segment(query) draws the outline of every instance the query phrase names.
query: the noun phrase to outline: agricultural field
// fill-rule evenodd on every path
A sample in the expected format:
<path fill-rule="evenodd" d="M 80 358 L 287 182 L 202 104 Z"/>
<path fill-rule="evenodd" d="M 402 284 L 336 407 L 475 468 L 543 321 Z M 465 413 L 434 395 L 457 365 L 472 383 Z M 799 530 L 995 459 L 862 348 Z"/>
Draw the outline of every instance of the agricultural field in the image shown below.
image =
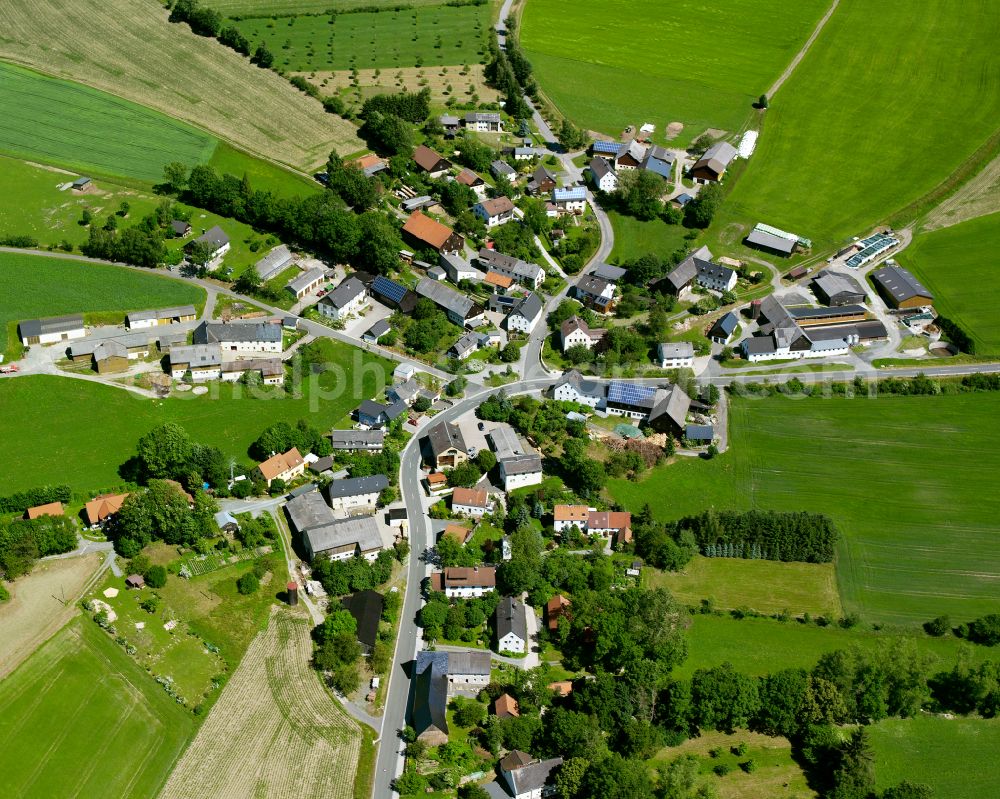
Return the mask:
<path fill-rule="evenodd" d="M 936 188 L 997 131 L 1000 114 L 1000 70 L 994 55 L 1000 20 L 989 3 L 973 3 L 956 15 L 949 0 L 931 0 L 916 18 L 907 0 L 891 0 L 880 5 L 877 24 L 873 24 L 870 4 L 861 0 L 843 0 L 804 59 L 772 100 L 758 148 L 718 216 L 715 227 L 738 226 L 740 235 L 760 220 L 811 238 L 817 248 L 829 248 L 866 231 Z"/>
<path fill-rule="evenodd" d="M 390 8 L 405 4 L 397 0 L 207 0 L 202 4 L 215 9 L 224 15 L 232 18 L 262 16 L 279 16 L 303 14 L 326 14 L 331 9 L 342 11 L 360 8 L 385 7 Z M 441 0 L 406 0 L 405 5 L 416 7 L 441 4 Z"/>
<path fill-rule="evenodd" d="M 689 230 L 680 225 L 670 225 L 660 220 L 642 221 L 610 210 L 607 214 L 611 222 L 614 233 L 614 245 L 610 257 L 613 262 L 622 263 L 651 253 L 664 257 L 687 245 L 685 235 Z"/>
<path fill-rule="evenodd" d="M 331 148 L 347 154 L 363 149 L 354 127 L 347 121 L 324 112 L 320 103 L 295 89 L 281 76 L 253 65 L 247 59 L 209 39 L 193 35 L 186 25 L 167 24 L 167 10 L 159 4 L 116 0 L 97 5 L 86 0 L 42 0 L 29 4 L 7 4 L 0 14 L 0 59 L 93 87 L 153 109 L 229 141 L 247 151 L 306 171 L 326 161 Z"/>
<path fill-rule="evenodd" d="M 997 297 L 992 294 L 996 289 L 996 254 L 1000 245 L 1000 213 L 994 213 L 934 231 L 918 233 L 910 247 L 897 257 L 901 263 L 914 271 L 935 296 L 935 307 L 941 314 L 958 322 L 975 339 L 977 355 L 1000 355 L 1000 333 L 995 312 Z"/>
<path fill-rule="evenodd" d="M 85 556 L 47 560 L 37 563 L 30 574 L 4 585 L 11 594 L 11 599 L 0 605 L 0 640 L 4 640 L 4 646 L 0 652 L 0 680 L 4 677 L 71 619 L 76 612 L 75 602 L 94 575 L 101 561 L 101 556 L 96 553 Z"/>
<path fill-rule="evenodd" d="M 658 469 L 643 482 L 608 481 L 611 495 L 634 511 L 650 500 L 659 518 L 670 519 L 709 508 L 809 510 L 828 514 L 842 531 L 837 563 L 838 584 L 845 612 L 859 612 L 867 621 L 914 625 L 943 613 L 963 621 L 995 610 L 995 583 L 1000 571 L 1000 553 L 993 533 L 1000 503 L 990 481 L 1000 463 L 995 419 L 1000 411 L 1000 394 L 791 401 L 783 398 L 730 403 L 730 451 L 710 461 L 685 459 Z"/>
<path fill-rule="evenodd" d="M 318 182 L 268 161 L 249 155 L 220 140 L 208 163 L 220 173 L 227 173 L 242 178 L 245 174 L 254 189 L 267 190 L 280 197 L 298 197 L 318 193 L 322 188 Z"/>
<path fill-rule="evenodd" d="M 48 457 L 25 460 L 17 470 L 6 470 L 0 478 L 0 492 L 6 493 L 48 483 L 65 482 L 82 491 L 120 483 L 117 468 L 133 454 L 137 440 L 155 426 L 172 421 L 184 427 L 195 441 L 216 446 L 249 465 L 246 450 L 264 428 L 281 420 L 294 424 L 303 417 L 320 429 L 342 423 L 362 398 L 375 396 L 382 388 L 392 365 L 358 349 L 330 341 L 330 363 L 343 371 L 324 373 L 314 388 L 307 379 L 302 397 L 277 396 L 273 399 L 244 397 L 239 384 L 214 384 L 205 396 L 176 395 L 164 400 L 145 399 L 121 389 L 92 382 L 44 375 L 0 379 L 0 436 L 9 446 L 48 453 Z M 94 447 L 93 430 L 102 430 L 101 447 Z M 38 426 L 38 419 L 46 419 L 46 425 Z"/>
<path fill-rule="evenodd" d="M 680 572 L 664 572 L 647 566 L 643 571 L 643 584 L 652 587 L 665 587 L 680 600 L 689 605 L 698 605 L 702 599 L 711 599 L 717 607 L 726 609 L 749 608 L 764 613 L 790 612 L 793 616 L 807 613 L 835 618 L 842 616 L 833 564 L 787 563 L 697 556 Z"/>
<path fill-rule="evenodd" d="M 948 718 L 921 715 L 911 719 L 889 719 L 867 728 L 875 755 L 875 772 L 878 788 L 883 789 L 904 779 L 931 786 L 935 799 L 964 799 L 993 795 L 1000 780 L 1000 767 L 996 755 L 1000 745 L 1000 719 Z"/>
<path fill-rule="evenodd" d="M 0 253 L 0 279 L 5 289 L 5 300 L 0 309 L 0 346 L 9 352 L 19 347 L 16 324 L 19 320 L 75 313 L 93 314 L 103 321 L 122 322 L 127 311 L 186 304 L 205 305 L 205 290 L 180 280 L 104 264 L 77 262 L 60 258 L 11 253 Z"/>
<path fill-rule="evenodd" d="M 154 181 L 162 179 L 163 167 L 172 160 L 194 165 L 208 161 L 217 143 L 214 137 L 154 111 L 83 85 L 55 79 L 7 64 L 0 63 L 0 103 L 5 109 L 5 124 L 0 133 L 0 152 L 77 169 Z"/>
<path fill-rule="evenodd" d="M 298 16 L 242 20 L 234 24 L 254 45 L 263 44 L 275 55 L 275 65 L 288 71 L 307 72 L 315 70 L 384 69 L 429 65 L 457 65 L 480 62 L 485 52 L 485 32 L 489 28 L 490 10 L 488 5 L 450 6 L 441 5 L 414 9 L 367 11 L 329 16 Z"/>
<path fill-rule="evenodd" d="M 195 729 L 194 717 L 174 702 L 93 622 L 80 616 L 51 639 L 0 684 L 0 736 L 6 743 L 0 750 L 0 793 L 29 799 L 48 799 L 55 796 L 83 796 L 94 799 L 150 799 L 156 796 Z"/>
<path fill-rule="evenodd" d="M 614 135 L 630 124 L 655 123 L 659 140 L 670 122 L 684 123 L 677 143 L 689 142 L 709 128 L 738 132 L 751 118 L 753 103 L 780 75 L 807 39 L 829 4 L 826 0 L 806 0 L 782 9 L 761 0 L 736 0 L 723 6 L 683 0 L 665 7 L 654 0 L 583 5 L 567 0 L 531 0 L 524 7 L 521 22 L 521 44 L 542 90 L 561 112 L 585 128 Z M 711 36 L 697 33 L 711 30 Z"/>
<path fill-rule="evenodd" d="M 350 799 L 360 750 L 361 733 L 356 722 L 347 716 L 310 666 L 312 647 L 309 619 L 275 608 L 266 629 L 257 636 L 193 742 L 183 756 L 160 795 L 161 799 L 200 796 L 233 797 L 254 796 Z"/>

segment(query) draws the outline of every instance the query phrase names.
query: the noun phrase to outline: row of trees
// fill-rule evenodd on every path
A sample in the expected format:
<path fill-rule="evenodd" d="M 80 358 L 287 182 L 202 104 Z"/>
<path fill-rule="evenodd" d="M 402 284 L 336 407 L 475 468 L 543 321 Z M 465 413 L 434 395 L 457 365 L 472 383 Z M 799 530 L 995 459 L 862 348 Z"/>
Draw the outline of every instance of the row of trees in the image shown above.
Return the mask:
<path fill-rule="evenodd" d="M 65 484 L 36 487 L 0 497 L 0 513 L 21 513 L 32 507 L 55 502 L 69 503 L 72 498 L 72 490 L 70 486 Z"/>
<path fill-rule="evenodd" d="M 132 491 L 105 528 L 106 535 L 113 541 L 117 552 L 124 557 L 132 558 L 155 539 L 170 544 L 192 547 L 200 540 L 214 537 L 217 533 L 213 518 L 219 507 L 214 499 L 199 487 L 194 490 L 191 504 L 179 484 L 172 480 L 151 479 L 145 489 Z"/>
<path fill-rule="evenodd" d="M 16 519 L 12 520 L 0 520 L 0 578 L 10 581 L 29 573 L 38 559 L 45 556 L 67 552 L 76 548 L 77 544 L 76 526 L 71 520 L 63 516 L 43 516 L 33 520 Z"/>

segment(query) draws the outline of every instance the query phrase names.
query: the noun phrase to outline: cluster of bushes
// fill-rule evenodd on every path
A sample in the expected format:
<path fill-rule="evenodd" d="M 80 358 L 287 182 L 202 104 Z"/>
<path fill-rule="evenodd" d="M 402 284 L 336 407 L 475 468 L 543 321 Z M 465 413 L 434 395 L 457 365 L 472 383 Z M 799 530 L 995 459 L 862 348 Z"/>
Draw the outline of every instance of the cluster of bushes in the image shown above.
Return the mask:
<path fill-rule="evenodd" d="M 72 497 L 71 486 L 64 484 L 59 485 L 36 487 L 12 494 L 0 497 L 0 513 L 14 513 L 23 512 L 32 507 L 55 502 L 68 503 Z"/>
<path fill-rule="evenodd" d="M 319 581 L 330 596 L 343 596 L 357 591 L 374 589 L 388 581 L 392 573 L 392 562 L 394 557 L 401 563 L 407 551 L 397 545 L 393 550 L 382 550 L 373 563 L 359 556 L 343 560 L 333 560 L 322 556 L 317 558 L 312 565 L 313 578 Z"/>
<path fill-rule="evenodd" d="M 890 377 L 871 380 L 867 380 L 859 375 L 849 382 L 804 383 L 796 377 L 782 383 L 732 382 L 727 389 L 733 396 L 750 397 L 785 395 L 822 397 L 837 396 L 852 398 L 860 397 L 867 398 L 878 394 L 908 396 L 927 396 L 1000 390 L 1000 376 L 993 374 L 983 374 L 977 373 L 953 380 L 932 379 L 922 374 L 909 378 Z"/>
<path fill-rule="evenodd" d="M 199 488 L 194 489 L 192 508 L 181 486 L 173 480 L 150 479 L 146 487 L 131 492 L 105 528 L 105 533 L 114 543 L 116 551 L 124 557 L 132 558 L 154 540 L 162 540 L 169 544 L 193 547 L 199 540 L 215 537 L 214 515 L 219 509 L 214 499 Z"/>
<path fill-rule="evenodd" d="M 133 574 L 138 574 L 142 576 L 146 586 L 155 589 L 161 588 L 166 585 L 167 577 L 167 571 L 164 566 L 152 564 L 150 558 L 144 554 L 138 553 L 127 562 L 126 567 L 126 573 L 130 575 Z"/>
<path fill-rule="evenodd" d="M 974 355 L 976 354 L 976 345 L 974 340 L 963 327 L 953 320 L 942 316 L 938 316 L 935 322 L 945 335 L 950 342 L 963 352 Z"/>
<path fill-rule="evenodd" d="M 304 454 L 313 453 L 322 458 L 332 452 L 331 441 L 319 430 L 311 426 L 306 420 L 301 419 L 294 427 L 285 421 L 279 422 L 265 429 L 249 448 L 249 455 L 259 461 L 265 460 L 275 453 L 283 453 L 294 447 Z"/>
<path fill-rule="evenodd" d="M 430 113 L 430 91 L 426 88 L 417 93 L 405 92 L 394 94 L 380 94 L 368 99 L 362 107 L 360 114 L 363 121 L 359 133 L 373 149 L 381 153 L 396 156 L 409 155 L 413 145 L 413 130 L 411 125 L 421 125 Z"/>
<path fill-rule="evenodd" d="M 805 512 L 747 511 L 718 511 L 710 510 L 696 516 L 685 517 L 674 524 L 674 537 L 690 532 L 703 554 L 719 556 L 816 563 L 825 563 L 833 560 L 838 531 L 830 518 L 825 515 Z"/>
<path fill-rule="evenodd" d="M 952 628 L 949 616 L 941 616 L 923 624 L 923 629 L 929 635 L 936 637 L 944 636 L 950 632 L 956 636 L 974 643 L 986 646 L 995 646 L 1000 644 L 1000 614 L 988 614 L 967 623 L 962 623 Z"/>
<path fill-rule="evenodd" d="M 9 581 L 29 573 L 38 559 L 50 555 L 71 551 L 77 547 L 77 538 L 76 527 L 70 519 L 63 517 L 44 516 L 34 520 L 15 519 L 8 521 L 0 521 L 0 576 Z"/>
<path fill-rule="evenodd" d="M 474 642 L 481 634 L 481 627 L 494 613 L 500 598 L 498 592 L 490 592 L 482 597 L 450 600 L 443 594 L 438 592 L 431 592 L 426 603 L 419 612 L 419 623 L 424 629 L 424 637 L 431 640 L 444 639 L 455 641 Z"/>

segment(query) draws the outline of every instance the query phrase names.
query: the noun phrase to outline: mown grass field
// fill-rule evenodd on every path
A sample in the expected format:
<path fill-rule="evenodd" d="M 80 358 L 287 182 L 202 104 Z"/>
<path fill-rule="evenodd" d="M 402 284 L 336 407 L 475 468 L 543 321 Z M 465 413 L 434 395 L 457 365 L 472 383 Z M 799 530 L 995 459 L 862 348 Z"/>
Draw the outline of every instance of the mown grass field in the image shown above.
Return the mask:
<path fill-rule="evenodd" d="M 254 45 L 265 44 L 275 55 L 275 64 L 291 71 L 334 70 L 377 68 L 386 69 L 419 65 L 462 64 L 479 62 L 485 50 L 485 32 L 489 25 L 489 5 L 455 7 L 442 5 L 411 9 L 362 12 L 329 16 L 292 16 L 277 18 L 247 19 L 234 24 Z"/>
<path fill-rule="evenodd" d="M 4 287 L 5 299 L 0 308 L 0 348 L 9 349 L 17 344 L 16 322 L 20 320 L 74 313 L 120 313 L 116 323 L 122 323 L 126 311 L 186 304 L 205 305 L 205 290 L 179 280 L 108 265 L 77 262 L 58 258 L 0 252 L 0 281 Z"/>
<path fill-rule="evenodd" d="M 649 501 L 660 518 L 671 519 L 711 507 L 816 511 L 831 515 L 841 532 L 836 572 L 845 611 L 860 612 L 867 620 L 912 625 L 944 613 L 963 620 L 995 611 L 995 586 L 1000 570 L 1000 548 L 994 532 L 1000 503 L 991 481 L 1000 465 L 996 419 L 1000 411 L 1000 394 L 793 401 L 785 398 L 730 403 L 730 451 L 708 462 L 685 459 L 659 469 L 643 482 L 608 481 L 611 494 L 633 510 Z"/>
<path fill-rule="evenodd" d="M 884 789 L 905 779 L 930 786 L 935 799 L 967 799 L 994 795 L 1000 779 L 1000 762 L 995 755 L 1000 748 L 1000 719 L 955 718 L 951 719 L 929 716 L 918 716 L 911 719 L 889 719 L 867 728 L 875 754 L 875 771 L 878 788 Z"/>
<path fill-rule="evenodd" d="M 523 9 L 520 40 L 542 90 L 562 112 L 584 127 L 615 135 L 628 124 L 654 123 L 661 138 L 669 122 L 680 121 L 686 126 L 678 141 L 691 141 L 708 127 L 738 131 L 752 114 L 752 103 L 776 80 L 802 46 L 829 4 L 824 0 L 805 0 L 782 8 L 760 0 L 736 0 L 720 6 L 685 0 L 664 5 L 653 0 L 613 0 L 607 3 L 583 5 L 566 0 L 530 0 Z"/>
<path fill-rule="evenodd" d="M 877 17 L 865 0 L 843 0 L 804 59 L 772 100 L 758 148 L 716 220 L 716 228 L 738 223 L 742 230 L 760 220 L 811 238 L 817 248 L 832 246 L 868 231 L 874 223 L 888 218 L 941 183 L 997 130 L 1000 113 L 1000 65 L 995 56 L 995 44 L 1000 33 L 1000 18 L 991 2 L 963 3 L 960 14 L 950 0 L 934 0 L 922 5 L 919 16 L 907 0 L 889 0 L 879 5 Z"/>
<path fill-rule="evenodd" d="M 941 314 L 958 322 L 974 338 L 978 355 L 1000 355 L 1000 328 L 997 324 L 996 305 L 996 272 L 997 254 L 1000 249 L 1000 212 L 937 230 L 918 234 L 910 247 L 900 254 L 899 260 L 919 277 L 935 296 L 935 307 Z"/>
<path fill-rule="evenodd" d="M 207 38 L 194 35 L 186 25 L 168 24 L 166 8 L 157 3 L 110 0 L 100 5 L 84 0 L 41 0 L 31 3 L 8 3 L 0 11 L 0 58 L 59 77 L 100 89 L 188 123 L 252 152 L 306 171 L 326 161 L 331 148 L 345 155 L 363 149 L 353 124 L 324 112 L 320 103 L 295 89 L 283 77 L 250 64 L 249 60 Z"/>
<path fill-rule="evenodd" d="M 180 707 L 156 684 L 91 620 L 81 617 L 62 630 L 0 684 L 0 734 L 5 743 L 0 749 L 0 794 L 28 799 L 75 796 L 114 799 L 133 797 L 139 799 L 156 796 L 194 730 L 194 717 Z"/>
<path fill-rule="evenodd" d="M 45 453 L 45 457 L 24 458 L 17 469 L 5 470 L 0 479 L 0 490 L 3 494 L 37 485 L 65 482 L 80 490 L 96 489 L 120 483 L 117 468 L 133 454 L 137 440 L 152 428 L 169 421 L 184 426 L 194 440 L 217 447 L 249 465 L 246 451 L 263 429 L 281 420 L 294 424 L 302 418 L 321 429 L 340 423 L 362 398 L 374 397 L 392 366 L 348 345 L 331 342 L 330 362 L 342 368 L 342 378 L 332 371 L 320 377 L 320 388 L 306 390 L 301 398 L 254 399 L 241 395 L 239 386 L 215 383 L 207 396 L 177 395 L 162 401 L 142 398 L 124 390 L 95 383 L 54 376 L 17 377 L 0 379 L 0 438 L 19 451 Z"/>
<path fill-rule="evenodd" d="M 222 799 L 249 796 L 349 799 L 353 795 L 354 781 L 362 737 L 358 726 L 324 688 L 310 664 L 312 645 L 309 620 L 285 610 L 273 611 L 266 630 L 258 635 L 161 793 L 163 799 L 213 795 Z"/>
<path fill-rule="evenodd" d="M 686 244 L 684 236 L 689 231 L 681 225 L 670 225 L 660 220 L 642 221 L 610 210 L 608 214 L 614 233 L 614 245 L 610 257 L 613 262 L 622 263 L 652 253 L 662 257 L 667 256 Z"/>
<path fill-rule="evenodd" d="M 164 165 L 176 160 L 193 165 L 208 161 L 217 143 L 214 137 L 162 114 L 86 86 L 52 78 L 0 62 L 0 105 L 6 109 L 4 126 L 0 131 L 0 152 L 82 170 L 95 169 L 102 173 L 154 181 L 162 179 Z"/>

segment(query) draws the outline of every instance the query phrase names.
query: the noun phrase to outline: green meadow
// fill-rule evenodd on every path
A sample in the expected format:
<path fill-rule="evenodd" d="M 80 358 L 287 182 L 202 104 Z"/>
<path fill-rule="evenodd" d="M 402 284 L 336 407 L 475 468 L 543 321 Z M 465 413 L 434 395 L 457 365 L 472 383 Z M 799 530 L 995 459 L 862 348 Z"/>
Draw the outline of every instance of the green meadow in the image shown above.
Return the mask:
<path fill-rule="evenodd" d="M 0 131 L 0 152 L 55 164 L 73 169 L 154 181 L 161 179 L 163 166 L 172 161 L 196 164 L 208 161 L 217 143 L 215 137 L 159 113 L 103 92 L 77 84 L 52 78 L 7 64 L 0 64 L 0 107 L 4 107 L 4 124 Z"/>
<path fill-rule="evenodd" d="M 1000 355 L 1000 328 L 997 324 L 996 301 L 997 254 L 1000 250 L 1000 212 L 937 230 L 918 234 L 910 247 L 901 253 L 898 260 L 913 271 L 935 296 L 934 306 L 941 314 L 958 322 L 975 339 L 978 355 Z"/>
<path fill-rule="evenodd" d="M 878 5 L 877 15 L 867 0 L 843 0 L 804 59 L 771 101 L 758 148 L 716 219 L 716 229 L 738 224 L 742 233 L 759 220 L 810 237 L 819 249 L 835 246 L 869 229 L 934 189 L 970 156 L 1000 127 L 1000 64 L 995 55 L 1000 19 L 992 2 L 955 3 L 950 0 L 927 0 L 917 14 L 908 0 L 888 0 Z"/>
<path fill-rule="evenodd" d="M 265 44 L 275 56 L 275 65 L 294 72 L 405 67 L 428 65 L 454 65 L 479 62 L 485 50 L 485 33 L 489 25 L 489 5 L 443 6 L 418 8 L 390 9 L 375 12 L 367 11 L 329 16 L 291 16 L 276 18 L 251 18 L 236 22 L 236 26 L 254 45 Z"/>
<path fill-rule="evenodd" d="M 521 44 L 543 91 L 565 115 L 583 127 L 614 135 L 629 124 L 654 123 L 661 138 L 667 124 L 678 120 L 686 126 L 678 142 L 691 141 L 707 128 L 740 131 L 752 112 L 752 104 L 776 80 L 808 37 L 829 4 L 824 0 L 801 0 L 793 4 L 777 5 L 760 0 L 736 0 L 722 4 L 707 4 L 690 0 L 678 0 L 667 5 L 653 0 L 613 0 L 598 4 L 582 4 L 566 0 L 530 0 L 524 7 L 521 24 Z"/>
<path fill-rule="evenodd" d="M 321 14 L 325 16 L 331 8 L 339 11 L 360 8 L 382 7 L 393 8 L 399 5 L 405 5 L 414 7 L 440 4 L 441 0 L 407 0 L 403 3 L 398 0 L 207 0 L 202 4 L 215 9 L 224 15 L 234 18 L 253 16 L 282 16 L 303 14 Z"/>
<path fill-rule="evenodd" d="M 0 684 L 0 737 L 5 743 L 0 749 L 0 794 L 31 799 L 78 796 L 90 799 L 155 798 L 193 732 L 196 723 L 192 714 L 177 704 L 93 622 L 81 616 L 52 638 Z"/>
<path fill-rule="evenodd" d="M 686 245 L 685 234 L 689 231 L 681 225 L 670 225 L 658 219 L 647 221 L 641 221 L 611 210 L 608 214 L 614 233 L 614 247 L 610 256 L 612 261 L 622 263 L 652 253 L 662 256 L 667 256 Z"/>
<path fill-rule="evenodd" d="M 4 285 L 5 299 L 0 308 L 0 352 L 17 346 L 16 324 L 19 320 L 76 313 L 93 314 L 103 320 L 118 324 L 124 322 L 124 312 L 183 304 L 205 305 L 205 290 L 175 278 L 108 265 L 82 262 L 50 257 L 0 252 L 0 281 Z"/>
<path fill-rule="evenodd" d="M 859 612 L 867 621 L 913 625 L 945 613 L 961 621 L 997 610 L 995 584 L 1000 574 L 1000 548 L 995 533 L 1000 501 L 992 483 L 1000 465 L 1000 434 L 996 426 L 1000 405 L 999 394 L 966 394 L 929 397 L 881 397 L 877 399 L 735 400 L 730 405 L 730 450 L 711 461 L 684 459 L 657 469 L 642 482 L 609 481 L 610 495 L 635 511 L 649 501 L 660 518 L 671 519 L 710 508 L 804 510 L 825 513 L 834 519 L 841 532 L 837 563 L 838 586 L 845 612 Z"/>

